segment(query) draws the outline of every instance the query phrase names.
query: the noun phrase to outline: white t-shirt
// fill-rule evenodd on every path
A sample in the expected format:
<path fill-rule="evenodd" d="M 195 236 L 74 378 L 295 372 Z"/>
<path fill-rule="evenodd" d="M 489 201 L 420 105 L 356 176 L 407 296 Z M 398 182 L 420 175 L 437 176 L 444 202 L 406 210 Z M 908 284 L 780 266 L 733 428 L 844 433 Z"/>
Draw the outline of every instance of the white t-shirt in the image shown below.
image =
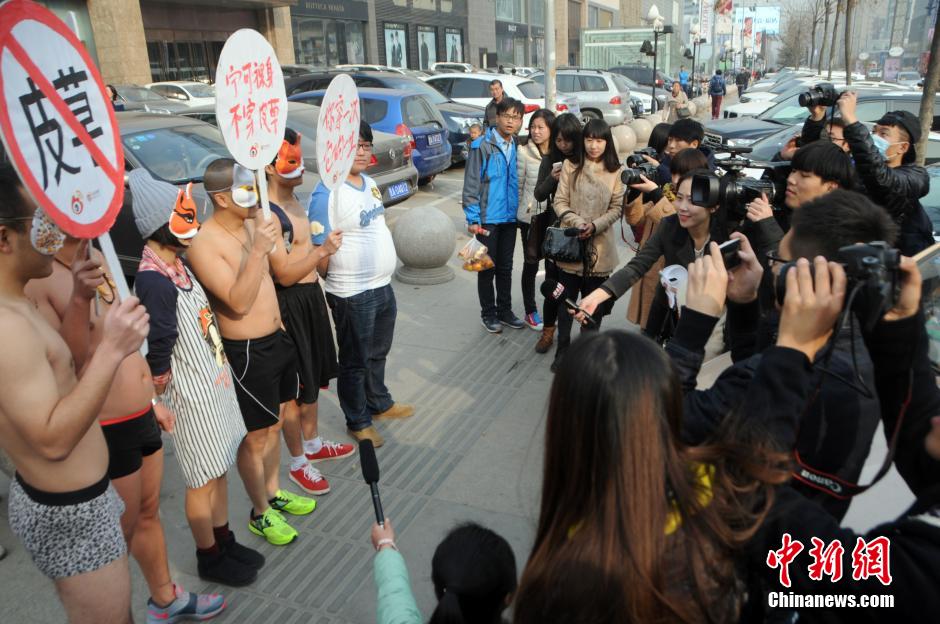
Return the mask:
<path fill-rule="evenodd" d="M 363 174 L 363 186 L 359 189 L 348 181 L 337 189 L 338 197 L 331 211 L 331 193 L 321 182 L 311 196 L 308 214 L 311 224 L 311 233 L 314 244 L 321 245 L 332 230 L 343 231 L 343 242 L 338 252 L 331 257 L 328 274 L 324 281 L 325 290 L 335 296 L 345 298 L 389 284 L 397 262 L 397 257 L 390 231 L 385 223 L 385 208 L 382 202 L 381 193 L 373 179 Z"/>

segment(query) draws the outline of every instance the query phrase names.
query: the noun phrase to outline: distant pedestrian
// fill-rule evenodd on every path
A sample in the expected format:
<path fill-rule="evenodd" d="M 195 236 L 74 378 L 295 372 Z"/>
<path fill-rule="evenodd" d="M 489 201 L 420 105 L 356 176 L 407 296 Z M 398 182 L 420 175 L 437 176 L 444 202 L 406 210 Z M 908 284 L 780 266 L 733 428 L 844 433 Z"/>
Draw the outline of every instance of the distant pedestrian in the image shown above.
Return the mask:
<path fill-rule="evenodd" d="M 497 125 L 497 106 L 502 101 L 505 96 L 502 82 L 498 79 L 494 79 L 489 84 L 489 91 L 492 98 L 485 108 L 484 121 L 487 128 L 495 128 Z"/>
<path fill-rule="evenodd" d="M 682 65 L 678 74 L 678 81 L 680 85 L 682 91 L 685 92 L 688 97 L 693 97 L 690 88 L 689 73 L 686 69 L 684 65 Z"/>
<path fill-rule="evenodd" d="M 671 123 L 681 118 L 691 117 L 691 112 L 688 107 L 688 96 L 685 91 L 680 82 L 672 82 L 671 91 L 667 96 L 665 108 L 666 117 L 664 121 L 667 123 Z"/>
<path fill-rule="evenodd" d="M 742 70 L 736 75 L 735 80 L 738 90 L 738 94 L 739 96 L 744 93 L 749 85 L 749 81 L 750 75 L 748 71 Z"/>
<path fill-rule="evenodd" d="M 708 93 L 712 100 L 712 120 L 718 120 L 723 98 L 726 93 L 726 87 L 724 78 L 721 69 L 716 69 L 715 73 L 709 82 Z"/>

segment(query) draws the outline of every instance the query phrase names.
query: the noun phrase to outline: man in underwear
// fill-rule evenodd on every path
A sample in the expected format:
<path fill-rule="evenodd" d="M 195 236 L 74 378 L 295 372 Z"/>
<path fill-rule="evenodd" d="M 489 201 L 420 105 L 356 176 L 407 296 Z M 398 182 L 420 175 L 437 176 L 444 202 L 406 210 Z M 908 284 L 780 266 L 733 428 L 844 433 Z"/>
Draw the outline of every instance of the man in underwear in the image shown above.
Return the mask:
<path fill-rule="evenodd" d="M 198 596 L 185 591 L 173 582 L 170 574 L 164 533 L 159 514 L 159 502 L 164 460 L 160 430 L 173 431 L 174 415 L 158 402 L 147 363 L 141 354 L 135 351 L 127 356 L 120 365 L 99 411 L 98 420 L 104 433 L 109 455 L 108 476 L 124 503 L 121 525 L 130 552 L 138 562 L 149 587 L 148 619 L 158 618 L 162 621 L 187 615 L 209 618 L 224 610 L 225 599 L 218 595 Z M 55 255 L 51 276 L 32 280 L 26 285 L 25 292 L 48 323 L 60 333 L 69 346 L 79 372 L 102 342 L 106 315 L 118 300 L 116 287 L 102 254 L 80 239 L 66 237 L 62 247 Z M 89 257 L 102 270 L 100 283 L 94 288 L 72 288 L 74 265 Z"/>
<path fill-rule="evenodd" d="M 0 163 L 0 327 L 3 333 L 3 347 L 0 351 L 0 443 L 17 470 L 10 487 L 9 522 L 41 572 L 53 581 L 71 624 L 131 623 L 129 570 L 120 518 L 125 506 L 108 480 L 108 449 L 97 419 L 113 379 L 127 356 L 136 352 L 149 330 L 149 317 L 135 297 L 113 306 L 103 322 L 105 329 L 100 345 L 85 365 L 79 382 L 69 347 L 58 333 L 47 324 L 23 291 L 27 281 L 51 275 L 54 255 L 61 247 L 63 235 L 29 197 L 12 167 L 6 162 Z M 78 259 L 73 265 L 74 284 L 67 284 L 67 291 L 92 289 L 104 274 L 97 262 Z"/>
<path fill-rule="evenodd" d="M 320 183 L 312 194 L 308 211 L 314 244 L 321 244 L 332 230 L 344 231 L 344 245 L 335 255 L 323 261 L 318 269 L 324 276 L 328 302 L 333 314 L 339 349 L 338 397 L 347 422 L 348 433 L 358 441 L 370 439 L 377 448 L 385 442 L 373 423 L 373 419 L 398 419 L 413 416 L 413 406 L 395 403 L 385 383 L 385 365 L 392 345 L 398 306 L 390 280 L 398 261 L 391 233 L 386 224 L 381 192 L 375 182 L 364 173 L 371 161 L 373 133 L 369 124 L 363 121 L 360 126 L 356 155 L 347 180 L 333 192 Z"/>
<path fill-rule="evenodd" d="M 286 330 L 297 345 L 300 398 L 285 407 L 283 437 L 291 455 L 289 478 L 306 492 L 317 495 L 330 492 L 329 483 L 311 463 L 350 456 L 356 451 L 353 445 L 321 439 L 318 434 L 318 398 L 321 387 L 327 387 L 337 373 L 336 353 L 327 305 L 318 280 L 317 264 L 337 251 L 342 242 L 342 233 L 334 230 L 319 248 L 311 243 L 309 218 L 294 194 L 294 189 L 302 183 L 304 170 L 301 142 L 302 136 L 287 127 L 282 146 L 273 162 L 265 168 L 272 212 L 277 216 L 281 234 L 276 250 L 269 256 L 282 318 Z"/>
<path fill-rule="evenodd" d="M 268 257 L 278 239 L 277 219 L 265 220 L 258 206 L 259 197 L 255 185 L 254 173 L 227 159 L 219 159 L 207 166 L 203 185 L 214 205 L 214 214 L 205 223 L 187 254 L 194 273 L 207 292 L 218 322 L 226 355 L 232 368 L 238 402 L 248 432 L 238 451 L 237 465 L 252 505 L 249 521 L 249 530 L 276 545 L 287 545 L 297 537 L 297 531 L 286 522 L 281 512 L 304 516 L 315 509 L 316 501 L 279 488 L 280 433 L 282 404 L 297 400 L 299 387 L 294 343 L 283 329 L 278 302 L 270 272 Z"/>
<path fill-rule="evenodd" d="M 191 195 L 191 183 L 184 189 L 154 178 L 142 167 L 129 173 L 129 185 L 133 195 L 133 211 L 138 231 L 146 241 L 135 281 L 135 290 L 151 317 L 147 359 L 156 392 L 176 417 L 173 436 L 177 459 L 186 486 L 185 513 L 197 547 L 196 555 L 199 577 L 231 586 L 244 586 L 254 581 L 265 560 L 261 554 L 238 543 L 228 525 L 228 491 L 226 473 L 235 461 L 238 448 L 246 433 L 232 382 L 231 370 L 225 357 L 219 332 L 205 292 L 180 259 L 199 230 L 196 206 Z"/>

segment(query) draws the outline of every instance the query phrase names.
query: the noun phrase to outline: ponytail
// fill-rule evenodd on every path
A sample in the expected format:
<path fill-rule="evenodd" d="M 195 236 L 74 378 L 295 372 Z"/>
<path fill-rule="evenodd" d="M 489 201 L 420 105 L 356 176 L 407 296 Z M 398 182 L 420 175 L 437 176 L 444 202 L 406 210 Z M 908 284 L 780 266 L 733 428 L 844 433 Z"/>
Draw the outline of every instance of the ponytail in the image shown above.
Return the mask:
<path fill-rule="evenodd" d="M 433 613 L 428 624 L 468 624 L 464 616 L 463 610 L 460 603 L 460 598 L 455 590 L 449 591 L 445 588 Z"/>

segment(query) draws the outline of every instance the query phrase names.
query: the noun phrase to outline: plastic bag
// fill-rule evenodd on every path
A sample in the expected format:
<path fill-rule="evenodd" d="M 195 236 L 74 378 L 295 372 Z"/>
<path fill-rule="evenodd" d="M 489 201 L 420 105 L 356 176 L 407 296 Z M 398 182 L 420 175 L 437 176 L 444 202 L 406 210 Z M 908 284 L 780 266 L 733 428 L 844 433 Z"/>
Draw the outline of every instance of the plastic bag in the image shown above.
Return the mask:
<path fill-rule="evenodd" d="M 458 254 L 464 260 L 463 269 L 469 271 L 478 272 L 494 268 L 495 264 L 492 259 L 488 254 L 488 248 L 475 238 L 471 238 Z"/>

